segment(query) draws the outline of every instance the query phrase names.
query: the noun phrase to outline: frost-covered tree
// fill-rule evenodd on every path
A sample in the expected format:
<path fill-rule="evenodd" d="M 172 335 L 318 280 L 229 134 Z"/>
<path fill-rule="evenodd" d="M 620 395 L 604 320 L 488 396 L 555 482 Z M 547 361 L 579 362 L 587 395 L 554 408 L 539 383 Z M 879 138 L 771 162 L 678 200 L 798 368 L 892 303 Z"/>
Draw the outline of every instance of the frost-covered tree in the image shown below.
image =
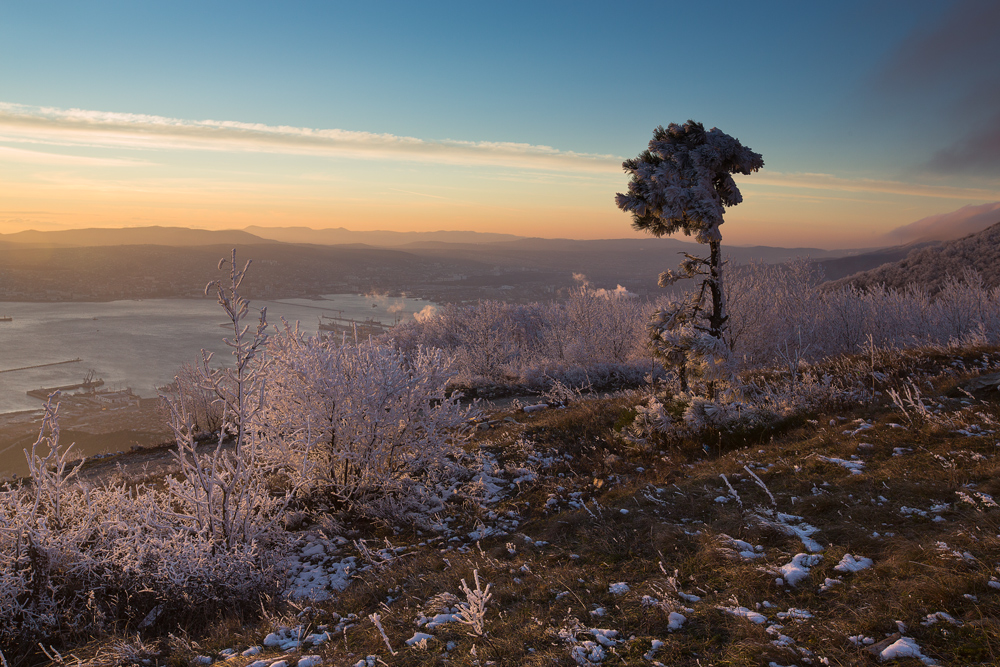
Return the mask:
<path fill-rule="evenodd" d="M 745 147 L 733 137 L 715 128 L 707 131 L 701 123 L 690 120 L 683 125 L 671 124 L 666 128 L 656 127 L 647 149 L 637 157 L 623 162 L 623 168 L 631 177 L 627 193 L 616 194 L 616 206 L 633 215 L 633 227 L 659 237 L 680 231 L 709 246 L 709 258 L 687 254 L 678 271 L 667 271 L 660 275 L 659 285 L 666 286 L 680 279 L 705 276 L 699 290 L 689 298 L 678 302 L 671 312 L 660 313 L 653 323 L 653 343 L 668 361 L 676 363 L 680 356 L 685 360 L 678 365 L 682 384 L 686 386 L 686 363 L 693 358 L 700 361 L 708 384 L 707 394 L 714 395 L 714 380 L 724 376 L 728 367 L 728 350 L 724 338 L 727 317 L 723 284 L 720 224 L 724 222 L 724 208 L 741 203 L 742 196 L 732 177 L 733 173 L 750 174 L 763 167 L 763 156 Z M 710 297 L 710 309 L 706 307 L 706 296 Z"/>

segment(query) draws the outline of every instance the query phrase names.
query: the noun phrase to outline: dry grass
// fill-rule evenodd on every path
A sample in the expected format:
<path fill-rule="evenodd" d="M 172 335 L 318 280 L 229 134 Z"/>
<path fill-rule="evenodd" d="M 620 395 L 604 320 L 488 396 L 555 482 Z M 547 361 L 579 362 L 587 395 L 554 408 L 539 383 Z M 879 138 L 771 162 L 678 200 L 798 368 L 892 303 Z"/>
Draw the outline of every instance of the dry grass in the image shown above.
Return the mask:
<path fill-rule="evenodd" d="M 224 664 L 241 667 L 263 658 L 268 665 L 286 655 L 290 666 L 303 654 L 321 654 L 324 665 L 352 665 L 372 655 L 389 665 L 577 665 L 573 650 L 600 646 L 594 628 L 618 632 L 603 650 L 603 664 L 695 666 L 720 665 L 881 665 L 874 653 L 848 638 L 863 636 L 879 642 L 903 626 L 928 658 L 941 665 L 1000 665 L 1000 584 L 990 586 L 1000 575 L 1000 509 L 987 500 L 1000 494 L 1000 434 L 966 435 L 955 432 L 976 423 L 989 432 L 1000 418 L 997 393 L 949 398 L 984 354 L 997 358 L 996 348 L 954 353 L 936 349 L 885 356 L 880 391 L 913 379 L 941 410 L 938 421 L 908 422 L 888 400 L 845 406 L 787 421 L 780 429 L 751 436 L 713 433 L 705 440 L 665 441 L 640 449 L 616 435 L 638 399 L 620 398 L 578 402 L 566 409 L 493 415 L 499 426 L 479 433 L 469 449 L 492 452 L 509 481 L 530 468 L 538 477 L 509 487 L 503 499 L 489 508 L 467 500 L 451 507 L 453 533 L 436 534 L 409 526 L 354 524 L 346 537 L 409 546 L 394 562 L 356 574 L 350 586 L 330 600 L 309 605 L 265 602 L 259 619 L 224 617 L 178 629 L 145 640 L 161 652 L 150 664 L 187 665 L 198 654 L 220 659 L 227 648 L 238 653 Z M 484 636 L 470 635 L 468 626 L 450 622 L 428 631 L 415 623 L 423 615 L 432 616 L 443 592 L 462 596 L 461 581 L 471 582 L 474 570 L 493 587 Z M 332 629 L 349 613 L 358 617 L 318 647 L 297 653 L 268 649 L 252 658 L 237 655 L 280 625 Z M 815 526 L 822 559 L 798 586 L 776 583 L 776 570 L 807 549 L 777 521 L 778 512 L 802 517 L 783 524 Z M 467 536 L 478 524 L 493 525 L 507 515 L 519 521 L 515 530 L 475 541 Z M 852 573 L 834 569 L 846 554 L 873 559 L 874 566 Z M 729 548 L 725 535 L 761 547 L 759 558 L 745 559 Z M 762 625 L 723 610 L 739 606 L 764 615 Z M 417 630 L 433 635 L 424 649 L 405 645 Z M 394 656 L 368 615 L 378 612 Z M 846 360 L 839 371 L 859 373 L 860 360 Z M 832 458 L 864 464 L 856 475 Z M 810 618 L 781 618 L 791 609 L 808 610 Z M 681 628 L 671 628 L 671 611 L 687 617 Z M 954 618 L 927 624 L 927 616 L 938 611 Z M 895 665 L 922 665 L 917 659 L 900 659 Z M 108 653 L 109 641 L 90 651 Z M 654 639 L 663 645 L 647 658 Z M 10 664 L 35 664 L 38 656 Z M 629 590 L 610 592 L 621 581 Z M 820 589 L 827 578 L 841 581 Z"/>

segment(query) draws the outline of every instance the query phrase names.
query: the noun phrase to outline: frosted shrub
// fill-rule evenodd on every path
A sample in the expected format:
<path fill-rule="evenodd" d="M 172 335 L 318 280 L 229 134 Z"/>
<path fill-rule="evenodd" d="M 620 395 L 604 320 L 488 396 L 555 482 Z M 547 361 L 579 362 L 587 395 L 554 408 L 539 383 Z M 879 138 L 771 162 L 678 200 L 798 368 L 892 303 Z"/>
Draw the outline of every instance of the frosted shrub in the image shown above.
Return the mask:
<path fill-rule="evenodd" d="M 223 408 L 212 386 L 206 386 L 203 375 L 198 367 L 185 362 L 175 377 L 174 385 L 163 395 L 181 408 L 190 417 L 194 429 L 197 433 L 204 434 L 217 433 L 222 426 Z"/>
<path fill-rule="evenodd" d="M 266 309 L 262 309 L 255 330 L 243 323 L 249 312 L 249 302 L 238 292 L 251 262 L 238 269 L 235 249 L 230 260 L 220 260 L 219 269 L 229 266 L 229 283 L 212 282 L 206 288 L 206 294 L 214 288 L 218 302 L 230 320 L 233 337 L 222 339 L 232 349 L 233 363 L 231 367 L 210 367 L 211 354 L 203 352 L 200 388 L 213 391 L 223 412 L 218 442 L 211 452 L 199 451 L 195 441 L 195 423 L 184 402 L 167 400 L 170 411 L 170 425 L 178 445 L 174 457 L 182 474 L 165 478 L 172 503 L 164 511 L 166 519 L 196 535 L 228 548 L 276 538 L 278 524 L 294 490 L 288 488 L 282 498 L 273 496 L 268 488 L 270 479 L 288 471 L 288 463 L 266 455 L 263 418 L 267 364 L 264 353 L 267 340 Z M 232 451 L 225 447 L 227 435 L 231 438 Z"/>
<path fill-rule="evenodd" d="M 592 289 L 584 282 L 565 302 L 539 303 L 524 305 L 485 301 L 466 306 L 449 305 L 434 315 L 397 326 L 389 335 L 392 344 L 409 353 L 419 347 L 438 347 L 455 355 L 455 384 L 474 387 L 493 384 L 522 385 L 535 389 L 546 389 L 556 380 L 575 387 L 639 382 L 651 369 L 651 358 L 645 339 L 645 324 L 653 307 L 620 288 L 615 290 Z"/>
<path fill-rule="evenodd" d="M 169 493 L 141 486 L 107 485 L 94 488 L 81 485 L 65 464 L 69 449 L 60 445 L 57 407 L 48 402 L 40 435 L 28 456 L 32 476 L 29 483 L 0 490 L 0 634 L 0 642 L 41 639 L 53 634 L 99 633 L 115 628 L 129 627 L 143 629 L 163 618 L 178 618 L 256 602 L 261 594 L 276 590 L 275 561 L 281 551 L 269 551 L 261 542 L 245 542 L 226 547 L 178 512 L 178 500 Z"/>
<path fill-rule="evenodd" d="M 465 580 L 461 580 L 462 589 L 466 596 L 466 601 L 458 603 L 458 612 L 455 616 L 456 620 L 463 624 L 470 626 L 471 634 L 479 636 L 485 635 L 485 620 L 488 602 L 492 599 L 491 589 L 493 584 L 487 584 L 484 590 L 481 586 L 478 569 L 473 571 L 475 588 L 471 590 Z"/>
<path fill-rule="evenodd" d="M 268 392 L 267 427 L 271 442 L 281 442 L 289 455 L 302 460 L 300 468 L 310 484 L 328 489 L 344 502 L 362 499 L 387 503 L 432 484 L 434 475 L 446 474 L 451 465 L 446 458 L 462 436 L 456 431 L 466 422 L 469 411 L 458 404 L 458 396 L 447 396 L 444 389 L 452 373 L 453 360 L 441 351 L 419 347 L 407 354 L 395 347 L 372 341 L 355 343 L 304 335 L 287 325 L 282 333 L 271 340 L 270 349 L 273 361 Z"/>

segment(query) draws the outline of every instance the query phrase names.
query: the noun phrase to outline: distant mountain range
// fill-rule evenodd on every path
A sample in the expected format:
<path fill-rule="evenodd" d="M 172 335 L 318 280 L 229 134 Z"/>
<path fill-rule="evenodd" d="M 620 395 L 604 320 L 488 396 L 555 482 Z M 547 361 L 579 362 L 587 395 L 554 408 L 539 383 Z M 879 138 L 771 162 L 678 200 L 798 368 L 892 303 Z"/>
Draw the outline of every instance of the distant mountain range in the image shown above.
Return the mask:
<path fill-rule="evenodd" d="M 269 295 L 319 294 L 326 290 L 418 290 L 445 299 L 496 298 L 546 298 L 556 290 L 573 285 L 574 274 L 583 274 L 597 287 L 614 287 L 617 283 L 642 293 L 656 293 L 656 279 L 661 271 L 675 267 L 682 253 L 705 254 L 706 247 L 677 237 L 588 240 L 527 238 L 514 235 L 468 231 L 406 232 L 252 226 L 242 230 L 213 231 L 175 227 L 96 228 L 42 232 L 33 230 L 0 235 L 0 298 L 66 298 L 95 299 L 146 296 L 193 295 L 199 282 L 213 275 L 215 264 L 206 258 L 226 248 L 239 247 L 241 256 L 255 259 L 268 268 L 257 269 Z M 945 274 L 960 274 L 965 265 L 978 269 L 990 285 L 997 284 L 1000 267 L 1000 224 L 957 241 L 936 240 L 963 229 L 974 229 L 1000 214 L 1000 202 L 924 219 L 890 232 L 900 238 L 920 236 L 920 240 L 867 251 L 723 245 L 724 258 L 735 265 L 752 262 L 779 263 L 803 257 L 821 264 L 829 281 L 840 284 L 900 286 L 914 280 L 938 290 Z"/>
<path fill-rule="evenodd" d="M 976 269 L 988 287 L 1000 286 L 1000 222 L 983 230 L 960 239 L 948 241 L 930 242 L 901 247 L 909 249 L 904 258 L 831 282 L 832 286 L 849 284 L 862 288 L 881 284 L 893 288 L 901 288 L 910 283 L 918 283 L 932 293 L 939 291 L 949 276 L 961 277 L 966 268 Z"/>
<path fill-rule="evenodd" d="M 517 240 L 524 237 L 508 234 L 465 231 L 401 232 L 383 230 L 365 231 L 354 231 L 343 228 L 331 228 L 315 230 L 307 227 L 271 227 L 249 226 L 242 230 L 261 238 L 282 242 L 327 245 L 362 244 L 380 247 L 398 247 L 413 243 L 439 242 L 452 243 L 486 243 Z"/>
<path fill-rule="evenodd" d="M 574 274 L 584 274 L 593 286 L 612 288 L 620 284 L 640 294 L 658 294 L 657 275 L 676 266 L 682 253 L 705 253 L 705 246 L 672 238 L 588 240 L 521 238 L 511 235 L 458 232 L 407 233 L 377 232 L 372 236 L 340 230 L 276 229 L 267 232 L 286 241 L 263 238 L 246 230 L 211 231 L 181 228 L 149 227 L 118 229 L 90 229 L 44 232 L 31 231 L 0 235 L 0 300 L 106 300 L 122 298 L 158 298 L 199 295 L 205 283 L 217 276 L 216 261 L 235 246 L 241 257 L 256 260 L 249 286 L 255 297 L 280 298 L 342 292 L 403 291 L 445 301 L 486 299 L 533 300 L 553 298 L 561 290 L 576 284 Z M 753 261 L 782 262 L 798 257 L 833 258 L 848 251 L 727 246 L 725 258 L 735 264 Z M 375 241 L 381 233 L 389 248 L 355 242 L 361 239 Z M 305 239 L 350 241 L 354 243 L 304 243 Z M 470 239 L 465 243 L 440 239 Z"/>
<path fill-rule="evenodd" d="M 241 230 L 229 230 L 217 231 L 175 227 L 150 226 L 129 228 L 89 228 L 69 230 L 47 231 L 28 230 L 9 234 L 0 234 L 0 243 L 12 243 L 35 246 L 62 247 L 90 247 L 132 245 L 195 246 L 212 245 L 244 245 L 272 242 Z"/>

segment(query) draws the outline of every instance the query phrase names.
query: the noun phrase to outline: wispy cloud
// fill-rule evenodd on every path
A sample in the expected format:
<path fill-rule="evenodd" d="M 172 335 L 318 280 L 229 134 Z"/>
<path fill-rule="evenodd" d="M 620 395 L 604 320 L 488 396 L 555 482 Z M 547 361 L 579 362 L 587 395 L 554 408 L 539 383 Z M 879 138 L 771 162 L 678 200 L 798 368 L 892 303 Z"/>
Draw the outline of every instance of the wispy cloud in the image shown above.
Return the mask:
<path fill-rule="evenodd" d="M 54 165 L 87 166 L 135 167 L 152 164 L 144 160 L 113 158 L 106 158 L 63 154 L 29 150 L 0 145 L 0 161 L 9 160 L 21 163 L 28 163 Z"/>
<path fill-rule="evenodd" d="M 1000 189 L 967 188 L 935 185 L 928 185 L 871 179 L 850 179 L 827 174 L 809 173 L 789 174 L 765 170 L 739 181 L 741 187 L 770 186 L 786 188 L 879 194 L 966 200 L 993 201 L 1000 197 Z"/>
<path fill-rule="evenodd" d="M 622 157 L 559 150 L 548 146 L 519 143 L 421 139 L 412 137 L 343 130 L 270 125 L 224 120 L 188 120 L 151 115 L 31 106 L 0 102 L 0 140 L 54 145 L 157 150 L 200 150 L 356 156 L 455 164 L 508 166 L 521 168 L 573 172 L 620 172 Z"/>

